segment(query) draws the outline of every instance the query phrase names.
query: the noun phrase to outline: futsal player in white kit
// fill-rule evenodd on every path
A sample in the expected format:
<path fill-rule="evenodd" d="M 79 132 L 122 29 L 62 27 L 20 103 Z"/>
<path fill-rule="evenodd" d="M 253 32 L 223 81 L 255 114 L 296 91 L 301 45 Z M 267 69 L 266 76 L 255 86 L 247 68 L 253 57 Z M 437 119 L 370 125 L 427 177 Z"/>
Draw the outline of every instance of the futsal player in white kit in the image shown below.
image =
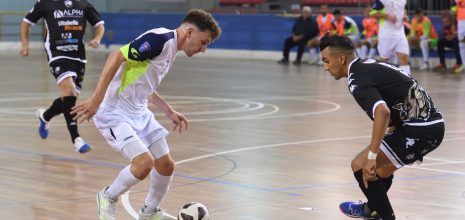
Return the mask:
<path fill-rule="evenodd" d="M 398 56 L 399 62 L 399 68 L 403 70 L 406 73 L 410 74 L 409 57 L 409 53 L 410 53 L 408 41 L 405 35 L 403 23 L 404 14 L 405 12 L 406 0 L 376 0 L 372 7 L 373 9 L 370 15 L 378 19 L 379 19 L 378 48 L 379 54 L 382 60 L 387 61 L 394 53 Z"/>
<path fill-rule="evenodd" d="M 105 187 L 97 194 L 98 212 L 99 218 L 105 220 L 116 220 L 116 204 L 118 197 L 126 192 L 133 186 L 150 175 L 150 187 L 143 206 L 139 213 L 139 220 L 175 220 L 176 218 L 166 213 L 159 208 L 161 202 L 167 192 L 173 177 L 174 162 L 169 153 L 169 149 L 165 138 L 169 132 L 155 120 L 154 115 L 148 108 L 147 102 L 150 102 L 163 112 L 175 125 L 173 131 L 187 129 L 187 119 L 173 108 L 155 91 L 171 67 L 175 59 L 177 51 L 184 51 L 188 58 L 199 52 L 204 52 L 212 41 L 219 37 L 221 30 L 214 18 L 207 12 L 197 9 L 193 9 L 188 12 L 180 26 L 174 30 L 158 28 L 147 31 L 134 40 L 109 55 L 94 93 L 90 98 L 73 108 L 73 113 L 79 122 L 93 118 L 96 126 L 111 147 L 122 154 L 131 163 L 122 170 L 111 185 Z"/>

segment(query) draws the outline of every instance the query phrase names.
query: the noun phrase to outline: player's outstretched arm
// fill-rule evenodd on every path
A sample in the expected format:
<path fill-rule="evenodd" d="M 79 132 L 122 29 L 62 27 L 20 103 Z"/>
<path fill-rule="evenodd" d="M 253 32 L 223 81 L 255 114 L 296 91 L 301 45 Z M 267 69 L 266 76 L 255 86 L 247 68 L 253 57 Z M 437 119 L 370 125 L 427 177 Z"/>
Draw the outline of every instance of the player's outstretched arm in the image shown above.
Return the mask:
<path fill-rule="evenodd" d="M 30 51 L 29 44 L 29 43 L 30 26 L 32 26 L 28 23 L 23 21 L 21 24 L 20 32 L 21 42 L 22 47 L 21 45 L 20 55 L 24 57 L 29 55 L 29 49 Z"/>
<path fill-rule="evenodd" d="M 183 130 L 187 130 L 188 128 L 188 122 L 185 116 L 178 112 L 173 109 L 157 92 L 155 92 L 149 97 L 149 101 L 155 105 L 158 108 L 164 112 L 167 117 L 171 119 L 174 124 L 174 126 L 173 131 L 174 131 L 178 130 L 181 134 Z"/>
<path fill-rule="evenodd" d="M 72 108 L 71 114 L 75 115 L 74 119 L 80 123 L 85 120 L 89 120 L 98 110 L 100 104 L 103 100 L 106 91 L 111 81 L 112 80 L 121 64 L 125 61 L 125 59 L 121 51 L 118 49 L 113 52 L 109 55 L 105 65 L 103 69 L 95 91 L 92 96 L 83 102 L 78 104 Z"/>
<path fill-rule="evenodd" d="M 88 42 L 88 46 L 95 48 L 98 48 L 100 44 L 100 43 L 105 31 L 104 24 L 97 25 L 99 26 L 94 27 L 94 31 L 93 35 L 94 35 L 93 39 L 92 39 Z"/>

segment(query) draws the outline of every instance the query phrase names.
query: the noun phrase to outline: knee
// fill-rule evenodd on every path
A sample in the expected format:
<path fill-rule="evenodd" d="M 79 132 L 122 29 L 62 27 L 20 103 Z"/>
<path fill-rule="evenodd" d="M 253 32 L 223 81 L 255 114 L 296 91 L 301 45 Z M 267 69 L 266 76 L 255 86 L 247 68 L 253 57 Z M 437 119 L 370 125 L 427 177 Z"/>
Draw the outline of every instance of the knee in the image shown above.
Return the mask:
<path fill-rule="evenodd" d="M 150 173 L 154 165 L 154 161 L 152 156 L 147 153 L 143 153 L 145 154 L 140 155 L 135 158 L 134 159 L 132 163 L 132 167 L 131 171 L 135 177 L 141 180 L 145 179 Z"/>
<path fill-rule="evenodd" d="M 363 164 L 361 160 L 360 162 L 360 158 L 359 160 L 357 156 L 356 158 L 353 159 L 351 163 L 351 167 L 353 172 L 354 172 L 363 168 Z"/>
<path fill-rule="evenodd" d="M 66 79 L 62 81 L 59 86 L 60 87 L 61 95 L 64 96 L 77 96 L 76 87 L 73 81 L 71 80 Z"/>
<path fill-rule="evenodd" d="M 164 176 L 170 176 L 173 174 L 174 170 L 174 164 L 175 166 L 173 159 L 168 155 L 165 156 L 159 159 L 155 160 L 155 168 L 159 174 L 163 175 Z"/>

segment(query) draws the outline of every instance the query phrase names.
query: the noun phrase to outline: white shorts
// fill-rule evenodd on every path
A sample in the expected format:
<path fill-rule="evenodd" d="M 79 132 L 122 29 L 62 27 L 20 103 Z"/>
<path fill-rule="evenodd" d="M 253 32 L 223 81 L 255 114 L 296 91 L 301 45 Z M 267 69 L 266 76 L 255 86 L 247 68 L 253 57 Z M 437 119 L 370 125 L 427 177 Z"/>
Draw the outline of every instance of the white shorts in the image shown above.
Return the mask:
<path fill-rule="evenodd" d="M 156 121 L 152 112 L 148 110 L 142 115 L 130 117 L 125 113 L 117 110 L 109 112 L 98 112 L 94 117 L 94 122 L 97 128 L 110 146 L 116 151 L 120 152 L 125 158 L 131 160 L 136 156 L 147 151 L 149 147 L 161 139 L 163 139 L 170 133 Z M 169 150 L 166 144 L 166 149 L 154 150 L 162 154 L 167 154 Z M 129 145 L 134 149 L 122 149 L 132 142 L 138 142 L 142 144 L 133 144 Z M 161 156 L 159 155 L 154 155 L 155 159 Z M 141 146 L 139 147 L 133 147 L 135 146 Z"/>
<path fill-rule="evenodd" d="M 358 39 L 360 39 L 358 34 L 351 34 L 346 36 L 350 39 L 351 39 L 354 44 L 360 40 Z"/>
<path fill-rule="evenodd" d="M 388 59 L 395 53 L 400 53 L 408 55 L 410 54 L 408 41 L 405 35 L 400 37 L 379 37 L 378 40 L 378 51 L 381 58 Z"/>
<path fill-rule="evenodd" d="M 463 40 L 465 37 L 465 20 L 458 20 L 457 31 L 459 41 Z"/>

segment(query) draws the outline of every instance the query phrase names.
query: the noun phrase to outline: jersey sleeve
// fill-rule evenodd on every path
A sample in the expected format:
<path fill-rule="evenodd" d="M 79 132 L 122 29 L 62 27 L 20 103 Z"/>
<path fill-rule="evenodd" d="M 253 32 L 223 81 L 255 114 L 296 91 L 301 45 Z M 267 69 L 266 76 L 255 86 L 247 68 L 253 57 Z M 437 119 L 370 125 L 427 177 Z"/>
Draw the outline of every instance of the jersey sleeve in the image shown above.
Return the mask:
<path fill-rule="evenodd" d="M 142 35 L 128 44 L 124 46 L 120 49 L 124 56 L 126 60 L 136 61 L 140 62 L 153 59 L 161 54 L 165 44 L 167 41 L 174 38 L 174 32 L 168 32 L 163 34 L 159 34 L 151 32 L 147 32 Z"/>
<path fill-rule="evenodd" d="M 377 90 L 374 84 L 370 80 L 360 76 L 360 74 L 353 74 L 349 79 L 349 89 L 355 99 L 359 105 L 367 114 L 371 119 L 374 119 L 374 111 L 377 105 L 381 103 L 385 103 L 379 92 Z"/>
<path fill-rule="evenodd" d="M 38 0 L 33 7 L 28 13 L 23 20 L 23 21 L 33 25 L 45 15 L 45 7 L 44 3 L 39 0 Z"/>
<path fill-rule="evenodd" d="M 381 0 L 376 0 L 372 5 L 372 9 L 370 13 L 370 15 L 378 13 L 385 13 L 384 6 L 384 5 Z"/>
<path fill-rule="evenodd" d="M 94 27 L 95 27 L 104 23 L 100 15 L 92 4 L 88 3 L 86 10 L 86 20 Z"/>

